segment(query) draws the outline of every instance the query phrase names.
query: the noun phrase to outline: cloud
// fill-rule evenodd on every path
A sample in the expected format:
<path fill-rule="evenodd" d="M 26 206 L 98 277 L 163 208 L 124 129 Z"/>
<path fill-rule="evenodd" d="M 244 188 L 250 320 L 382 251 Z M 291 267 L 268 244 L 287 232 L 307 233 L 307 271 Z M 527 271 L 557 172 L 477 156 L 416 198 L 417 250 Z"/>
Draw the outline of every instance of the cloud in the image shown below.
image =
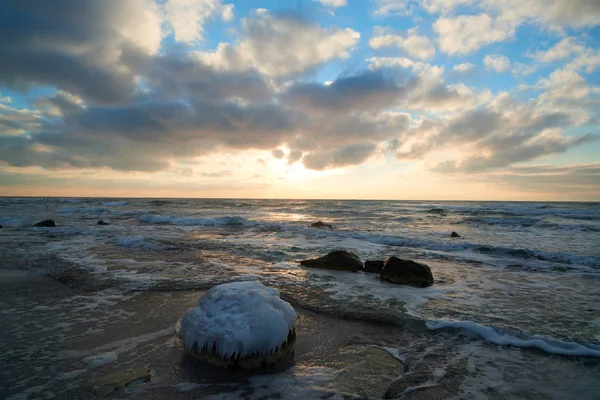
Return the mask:
<path fill-rule="evenodd" d="M 585 51 L 585 47 L 577 42 L 575 38 L 571 37 L 568 37 L 563 39 L 547 50 L 545 51 L 539 51 L 534 54 L 534 59 L 539 62 L 548 63 L 555 62 L 563 59 L 575 54 L 580 54 Z"/>
<path fill-rule="evenodd" d="M 290 86 L 282 96 L 287 104 L 317 113 L 335 113 L 356 111 L 361 112 L 388 108 L 397 104 L 398 100 L 409 91 L 410 87 L 399 85 L 391 76 L 387 76 L 381 70 L 367 71 L 354 75 L 341 76 L 327 86 L 316 82 L 299 82 Z"/>
<path fill-rule="evenodd" d="M 453 70 L 461 73 L 465 73 L 471 71 L 474 67 L 475 69 L 475 65 L 469 62 L 465 62 L 463 63 L 462 63 L 454 65 Z"/>
<path fill-rule="evenodd" d="M 216 16 L 220 16 L 225 21 L 230 21 L 233 17 L 233 5 L 223 5 L 221 0 L 166 0 L 164 4 L 165 17 L 171 28 L 175 39 L 178 41 L 192 43 L 203 39 L 204 26 L 209 19 Z"/>
<path fill-rule="evenodd" d="M 479 0 L 377 0 L 374 15 L 388 15 L 392 14 L 411 15 L 417 10 L 423 10 L 428 13 L 440 16 L 432 26 L 437 34 L 441 50 L 448 54 L 468 54 L 488 44 L 503 41 L 512 37 L 520 25 L 527 24 L 540 25 L 549 30 L 563 32 L 567 29 L 581 29 L 599 25 L 600 17 L 600 3 L 596 0 L 532 0 L 528 1 L 514 0 Z M 468 14 L 461 13 L 464 9 Z"/>
<path fill-rule="evenodd" d="M 314 0 L 322 4 L 323 6 L 334 7 L 334 8 L 346 6 L 347 4 L 347 0 Z"/>
<path fill-rule="evenodd" d="M 378 49 L 386 47 L 396 47 L 410 56 L 420 59 L 425 60 L 433 58 L 435 55 L 435 47 L 431 41 L 425 36 L 419 36 L 414 28 L 407 31 L 405 36 L 398 34 L 388 33 L 388 30 L 379 28 L 381 29 L 376 29 L 375 34 L 369 41 L 369 46 L 374 49 Z"/>
<path fill-rule="evenodd" d="M 205 177 L 214 178 L 220 178 L 229 176 L 233 175 L 232 171 L 228 170 L 223 170 L 221 171 L 209 173 L 202 173 L 201 175 Z"/>
<path fill-rule="evenodd" d="M 368 158 L 374 154 L 377 148 L 376 144 L 366 142 L 349 145 L 329 152 L 317 151 L 304 156 L 303 161 L 306 168 L 316 170 L 322 170 L 330 168 L 336 168 L 354 165 L 358 165 L 362 163 Z"/>
<path fill-rule="evenodd" d="M 59 0 L 52 2 L 15 1 L 3 3 L 2 18 L 3 22 L 0 26 L 0 35 L 3 39 L 0 43 L 0 84 L 18 90 L 24 90 L 37 85 L 50 85 L 93 101 L 104 103 L 116 103 L 125 101 L 136 93 L 135 74 L 127 65 L 127 61 L 146 54 L 155 54 L 160 47 L 162 37 L 160 28 L 161 20 L 156 3 L 142 0 L 79 1 Z"/>
<path fill-rule="evenodd" d="M 344 29 L 336 27 L 323 28 L 316 24 L 311 23 L 294 14 L 271 14 L 265 11 L 258 13 L 253 17 L 242 20 L 242 38 L 237 45 L 221 43 L 214 52 L 200 52 L 196 54 L 202 61 L 219 69 L 238 71 L 255 69 L 270 77 L 283 78 L 297 76 L 335 59 L 346 59 L 357 44 L 361 34 L 349 28 Z"/>
<path fill-rule="evenodd" d="M 447 17 L 439 18 L 433 25 L 433 29 L 438 35 L 439 46 L 442 51 L 448 54 L 467 54 L 476 50 L 487 44 L 503 41 L 514 35 L 516 26 L 515 24 L 493 19 L 487 14 L 483 13 L 478 15 L 462 15 L 455 17 Z"/>
<path fill-rule="evenodd" d="M 484 64 L 487 69 L 491 69 L 497 72 L 503 72 L 507 71 L 510 67 L 510 60 L 506 56 L 500 55 L 486 55 L 484 58 Z"/>
<path fill-rule="evenodd" d="M 277 159 L 282 159 L 285 155 L 285 153 L 280 149 L 275 149 L 270 153 Z"/>
<path fill-rule="evenodd" d="M 460 162 L 452 161 L 442 163 L 435 169 L 440 172 L 464 172 L 471 173 L 506 167 L 515 163 L 529 161 L 544 156 L 563 153 L 571 147 L 599 139 L 596 135 L 589 133 L 571 137 L 563 137 L 553 131 L 548 131 L 533 138 L 526 135 L 505 136 L 505 135 L 492 136 L 479 143 L 480 152 L 488 152 L 488 155 L 477 155 L 464 158 Z"/>
<path fill-rule="evenodd" d="M 426 119 L 403 135 L 403 142 L 397 152 L 397 157 L 401 159 L 420 158 L 437 151 L 450 148 L 459 149 L 464 156 L 437 163 L 435 169 L 439 172 L 464 172 L 468 173 L 507 167 L 516 163 L 533 160 L 543 156 L 562 153 L 575 146 L 598 139 L 596 135 L 591 133 L 566 136 L 561 133 L 564 128 L 571 125 L 575 115 L 561 111 L 544 110 L 534 101 L 527 104 L 519 104 L 506 94 L 501 94 L 483 107 L 473 109 L 446 119 Z"/>

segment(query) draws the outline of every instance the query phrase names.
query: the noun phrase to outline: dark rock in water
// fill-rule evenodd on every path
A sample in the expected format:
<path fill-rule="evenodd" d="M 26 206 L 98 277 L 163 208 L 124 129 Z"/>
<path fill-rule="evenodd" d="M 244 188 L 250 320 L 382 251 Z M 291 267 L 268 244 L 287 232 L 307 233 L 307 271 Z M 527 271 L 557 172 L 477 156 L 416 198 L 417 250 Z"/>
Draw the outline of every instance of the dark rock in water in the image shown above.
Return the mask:
<path fill-rule="evenodd" d="M 48 219 L 49 220 L 44 220 L 33 225 L 33 227 L 56 227 L 54 220 Z"/>
<path fill-rule="evenodd" d="M 0 223 L 0 229 L 3 228 L 3 227 Z"/>
<path fill-rule="evenodd" d="M 462 236 L 457 233 L 458 232 L 453 231 L 450 236 L 453 237 L 460 237 Z"/>
<path fill-rule="evenodd" d="M 322 228 L 334 229 L 333 228 L 331 224 L 327 224 L 321 221 L 319 221 L 311 224 L 311 227 Z"/>
<path fill-rule="evenodd" d="M 432 273 L 430 269 L 427 265 L 410 260 L 402 259 L 393 256 L 386 259 L 385 263 L 380 275 L 381 279 L 394 283 L 404 285 L 408 285 L 418 287 L 424 287 L 432 285 L 434 281 Z"/>
<path fill-rule="evenodd" d="M 364 271 L 367 272 L 376 273 L 380 273 L 383 268 L 385 261 L 383 260 L 366 260 L 364 264 Z"/>
<path fill-rule="evenodd" d="M 444 215 L 446 212 L 446 210 L 442 208 L 435 208 L 427 210 L 427 213 L 442 215 Z"/>
<path fill-rule="evenodd" d="M 326 256 L 315 259 L 301 261 L 300 264 L 307 267 L 335 270 L 355 271 L 359 271 L 363 269 L 363 264 L 359 257 L 353 253 L 341 250 L 329 252 Z"/>
<path fill-rule="evenodd" d="M 97 223 L 97 225 L 110 225 L 110 224 L 102 220 L 99 220 Z"/>

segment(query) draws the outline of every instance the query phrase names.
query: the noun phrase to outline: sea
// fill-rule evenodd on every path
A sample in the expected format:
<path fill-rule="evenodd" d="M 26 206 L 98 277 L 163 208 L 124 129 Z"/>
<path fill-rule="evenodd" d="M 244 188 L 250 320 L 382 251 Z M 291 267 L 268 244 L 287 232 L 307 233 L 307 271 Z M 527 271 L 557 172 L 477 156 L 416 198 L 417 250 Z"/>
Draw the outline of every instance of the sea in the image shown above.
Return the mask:
<path fill-rule="evenodd" d="M 166 199 L 140 198 L 30 198 L 2 197 L 0 201 L 0 276 L 22 272 L 57 277 L 68 283 L 72 270 L 103 283 L 93 299 L 88 295 L 61 299 L 51 304 L 15 303 L 0 293 L 0 317 L 7 322 L 14 313 L 28 316 L 48 340 L 68 340 L 70 313 L 93 314 L 99 327 L 84 334 L 103 335 L 103 322 L 129 318 L 125 312 L 102 315 L 101 308 L 143 292 L 180 292 L 203 290 L 225 282 L 256 280 L 278 289 L 291 304 L 342 319 L 354 318 L 374 324 L 396 324 L 411 340 L 386 343 L 385 350 L 406 364 L 405 375 L 429 357 L 426 377 L 399 392 L 401 398 L 413 398 L 422 389 L 445 386 L 444 376 L 458 364 L 462 369 L 448 398 L 600 399 L 600 203 L 586 202 L 371 201 L 351 200 Z M 395 256 L 428 264 L 436 282 L 428 288 L 401 286 L 380 280 L 378 274 L 312 269 L 299 265 L 300 260 L 318 257 L 339 249 L 355 252 L 362 260 L 375 260 Z M 7 371 L 0 375 L 8 399 L 41 398 L 50 381 L 70 382 L 85 375 L 84 368 L 53 375 L 49 366 L 38 367 L 36 382 L 11 380 Z M 325 388 L 335 372 L 315 362 L 309 366 L 296 365 L 294 372 L 284 372 L 286 391 L 294 398 L 309 398 Z M 18 326 L 8 324 L 0 341 L 0 362 L 17 370 L 36 363 L 34 358 L 17 357 L 12 349 L 32 339 L 15 336 Z M 86 355 L 85 369 L 116 360 L 110 352 Z M 271 383 L 275 392 L 278 380 L 262 381 L 257 398 L 268 398 Z M 38 228 L 31 225 L 44 219 L 54 219 L 56 227 Z M 332 229 L 311 227 L 317 220 L 331 225 Z M 54 311 L 52 322 L 43 318 L 47 308 Z M 255 398 L 247 391 L 239 391 L 238 398 Z M 11 333 L 19 343 L 6 342 Z M 227 395 L 237 399 L 235 389 Z M 100 219 L 109 225 L 96 225 Z M 450 237 L 454 230 L 461 237 Z"/>

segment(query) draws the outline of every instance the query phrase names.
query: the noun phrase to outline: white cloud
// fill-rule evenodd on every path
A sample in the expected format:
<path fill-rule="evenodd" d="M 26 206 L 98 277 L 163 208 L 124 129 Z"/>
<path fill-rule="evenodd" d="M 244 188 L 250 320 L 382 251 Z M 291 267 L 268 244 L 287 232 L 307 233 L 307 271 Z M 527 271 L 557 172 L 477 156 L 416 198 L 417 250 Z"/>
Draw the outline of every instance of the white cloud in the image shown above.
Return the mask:
<path fill-rule="evenodd" d="M 600 25 L 600 2 L 595 0 L 434 0 L 377 0 L 373 14 L 383 16 L 392 14 L 413 15 L 418 8 L 432 14 L 441 16 L 434 24 L 434 30 L 438 33 L 441 50 L 449 54 L 465 54 L 478 49 L 484 45 L 505 40 L 513 36 L 516 29 L 523 24 L 536 24 L 553 31 L 564 32 L 567 28 L 578 29 Z M 477 16 L 461 14 L 462 8 L 470 6 L 469 13 L 480 12 Z"/>
<path fill-rule="evenodd" d="M 162 37 L 161 25 L 162 23 L 162 17 L 159 9 L 155 2 L 140 0 L 129 0 L 118 3 L 114 5 L 118 10 L 115 14 L 115 19 L 120 20 L 120 33 L 129 40 L 148 52 L 150 54 L 155 54 L 160 49 Z"/>
<path fill-rule="evenodd" d="M 569 57 L 575 54 L 581 54 L 585 51 L 585 47 L 577 42 L 575 38 L 572 37 L 568 37 L 563 39 L 547 50 L 545 51 L 539 51 L 535 53 L 534 58 L 537 62 L 549 63 L 558 61 Z"/>
<path fill-rule="evenodd" d="M 466 54 L 476 50 L 487 44 L 503 41 L 512 36 L 515 32 L 515 25 L 501 21 L 492 19 L 489 15 L 484 13 L 477 15 L 463 15 L 451 18 L 439 18 L 433 25 L 433 29 L 438 35 L 438 39 L 441 50 L 448 54 Z"/>
<path fill-rule="evenodd" d="M 221 19 L 226 22 L 231 21 L 235 18 L 234 12 L 235 6 L 232 4 L 227 4 L 222 7 L 221 15 Z"/>
<path fill-rule="evenodd" d="M 346 6 L 347 4 L 347 0 L 314 0 L 322 4 L 323 6 L 334 7 L 334 8 Z"/>
<path fill-rule="evenodd" d="M 165 16 L 171 27 L 175 38 L 178 41 L 192 43 L 203 39 L 204 29 L 204 25 L 210 17 L 220 16 L 225 22 L 233 18 L 233 5 L 223 5 L 221 0 L 167 0 L 164 4 Z"/>
<path fill-rule="evenodd" d="M 381 29 L 376 31 L 375 36 L 369 40 L 369 46 L 374 49 L 379 49 L 385 47 L 392 47 L 394 46 L 402 50 L 411 56 L 420 59 L 432 59 L 435 55 L 435 47 L 431 41 L 425 36 L 419 36 L 415 29 L 408 30 L 406 36 L 398 34 L 384 33 L 386 32 Z"/>
<path fill-rule="evenodd" d="M 348 28 L 344 29 L 335 27 L 324 28 L 292 16 L 276 16 L 262 11 L 252 18 L 244 19 L 242 23 L 242 37 L 237 45 L 220 43 L 215 52 L 198 52 L 197 56 L 204 62 L 218 68 L 240 71 L 251 69 L 255 69 L 271 77 L 287 77 L 299 74 L 335 59 L 347 59 L 360 38 L 360 33 Z"/>
<path fill-rule="evenodd" d="M 510 67 L 510 60 L 506 56 L 498 55 L 486 55 L 484 58 L 484 64 L 486 68 L 495 70 L 497 72 L 503 72 L 507 71 Z"/>
<path fill-rule="evenodd" d="M 454 65 L 453 70 L 454 71 L 460 72 L 463 73 L 467 72 L 471 70 L 475 67 L 475 65 L 469 62 L 466 62 L 462 63 Z"/>

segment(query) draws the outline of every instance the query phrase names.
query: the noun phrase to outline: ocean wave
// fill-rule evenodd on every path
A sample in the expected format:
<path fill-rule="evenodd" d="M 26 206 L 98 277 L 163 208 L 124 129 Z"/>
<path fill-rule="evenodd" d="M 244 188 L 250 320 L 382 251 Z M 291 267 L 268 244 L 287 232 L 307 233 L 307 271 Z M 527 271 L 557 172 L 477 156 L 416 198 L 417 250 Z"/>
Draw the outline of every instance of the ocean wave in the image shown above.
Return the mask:
<path fill-rule="evenodd" d="M 252 226 L 258 225 L 255 221 L 251 221 L 239 216 L 228 216 L 211 218 L 166 216 L 155 214 L 144 214 L 138 218 L 143 222 L 158 224 L 166 224 L 188 226 Z"/>
<path fill-rule="evenodd" d="M 65 206 L 58 210 L 58 213 L 77 213 L 94 214 L 98 214 L 103 213 L 108 211 L 106 208 L 102 207 L 80 208 L 71 207 L 67 206 Z"/>
<path fill-rule="evenodd" d="M 128 201 L 112 201 L 110 202 L 102 202 L 101 204 L 104 206 L 123 206 L 128 204 Z"/>
<path fill-rule="evenodd" d="M 31 222 L 28 220 L 22 218 L 12 217 L 0 217 L 0 225 L 8 227 L 12 227 L 16 228 L 27 227 L 31 226 Z"/>
<path fill-rule="evenodd" d="M 428 329 L 433 330 L 448 328 L 459 329 L 466 333 L 478 336 L 491 343 L 525 348 L 536 348 L 551 354 L 571 356 L 583 356 L 600 357 L 600 345 L 588 344 L 584 345 L 579 343 L 563 341 L 553 338 L 545 336 L 522 333 L 511 334 L 503 330 L 481 325 L 471 321 L 430 321 L 425 323 Z"/>
<path fill-rule="evenodd" d="M 115 243 L 118 246 L 133 247 L 140 248 L 144 248 L 152 250 L 159 251 L 163 249 L 162 246 L 160 246 L 147 240 L 142 237 L 138 236 L 120 236 L 116 238 Z"/>
<path fill-rule="evenodd" d="M 513 248 L 497 246 L 488 246 L 464 241 L 442 240 L 389 236 L 372 233 L 352 232 L 326 232 L 329 234 L 363 240 L 373 243 L 399 247 L 422 248 L 427 250 L 451 252 L 456 251 L 470 250 L 496 256 L 526 259 L 535 259 L 548 262 L 572 265 L 580 265 L 588 267 L 600 267 L 600 258 L 579 255 L 570 253 L 560 252 L 552 252 L 521 248 Z"/>
<path fill-rule="evenodd" d="M 531 259 L 556 263 L 574 265 L 580 265 L 592 267 L 600 267 L 600 258 L 584 256 L 570 253 L 542 251 L 522 248 L 511 248 L 496 246 L 479 246 L 472 249 L 483 253 L 501 256 L 511 256 L 516 258 Z"/>
<path fill-rule="evenodd" d="M 467 217 L 456 223 L 463 224 L 475 224 L 498 225 L 515 225 L 522 226 L 526 227 L 535 225 L 541 222 L 541 219 L 537 218 L 525 217 L 513 217 Z"/>

